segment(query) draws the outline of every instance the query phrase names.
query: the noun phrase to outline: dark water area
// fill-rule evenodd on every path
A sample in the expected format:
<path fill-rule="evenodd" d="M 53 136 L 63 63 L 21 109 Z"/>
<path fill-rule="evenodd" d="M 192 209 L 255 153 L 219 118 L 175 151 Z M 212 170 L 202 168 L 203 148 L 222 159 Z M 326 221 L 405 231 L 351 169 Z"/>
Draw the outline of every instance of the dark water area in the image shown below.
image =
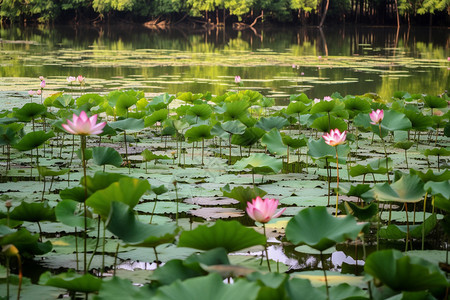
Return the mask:
<path fill-rule="evenodd" d="M 239 88 L 257 90 L 267 96 L 279 99 L 288 99 L 289 95 L 304 92 L 311 98 L 319 98 L 335 93 L 358 95 L 370 92 L 389 99 L 395 91 L 407 91 L 411 93 L 441 94 L 449 88 L 450 60 L 450 37 L 448 28 L 432 28 L 354 27 L 329 28 L 289 27 L 238 30 L 224 29 L 186 31 L 182 28 L 152 29 L 139 26 L 83 27 L 12 27 L 0 29 L 0 75 L 2 79 L 0 91 L 26 91 L 39 87 L 39 76 L 46 76 L 48 90 L 76 90 L 80 87 L 67 85 L 66 77 L 81 75 L 86 77 L 85 92 L 106 92 L 120 88 L 133 88 L 156 94 L 167 92 L 173 94 L 184 92 L 221 94 L 237 88 L 233 76 L 241 75 L 243 86 Z"/>

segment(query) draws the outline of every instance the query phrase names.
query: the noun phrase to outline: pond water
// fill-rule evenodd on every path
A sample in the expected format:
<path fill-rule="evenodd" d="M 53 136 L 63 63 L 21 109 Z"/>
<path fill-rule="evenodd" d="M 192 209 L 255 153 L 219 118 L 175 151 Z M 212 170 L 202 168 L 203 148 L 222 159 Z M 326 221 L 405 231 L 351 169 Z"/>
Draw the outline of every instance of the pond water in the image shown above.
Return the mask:
<path fill-rule="evenodd" d="M 240 75 L 243 81 L 243 88 L 256 89 L 267 96 L 287 100 L 289 95 L 304 92 L 310 97 L 323 97 L 337 91 L 343 95 L 373 92 L 385 98 L 391 97 L 394 91 L 402 90 L 414 93 L 441 94 L 449 87 L 450 61 L 448 62 L 450 37 L 448 29 L 409 28 L 364 28 L 356 27 L 326 28 L 322 31 L 316 28 L 269 28 L 240 31 L 229 29 L 185 31 L 179 28 L 163 30 L 153 30 L 143 27 L 91 27 L 87 28 L 53 27 L 0 28 L 0 75 L 2 79 L 0 90 L 24 92 L 39 87 L 38 75 L 46 76 L 48 89 L 55 90 L 69 90 L 65 77 L 81 75 L 86 77 L 86 91 L 103 92 L 120 88 L 133 88 L 156 94 L 167 92 L 172 94 L 184 92 L 221 94 L 236 87 L 233 76 Z"/>

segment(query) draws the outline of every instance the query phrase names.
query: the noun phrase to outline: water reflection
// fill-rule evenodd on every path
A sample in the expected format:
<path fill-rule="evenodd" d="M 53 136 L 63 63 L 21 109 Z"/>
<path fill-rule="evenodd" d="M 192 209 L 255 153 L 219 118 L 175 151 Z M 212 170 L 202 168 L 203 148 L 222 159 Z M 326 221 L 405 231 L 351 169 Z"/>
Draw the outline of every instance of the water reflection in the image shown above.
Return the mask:
<path fill-rule="evenodd" d="M 0 84 L 0 90 L 27 90 L 32 88 L 36 78 L 41 75 L 49 77 L 49 89 L 63 90 L 67 88 L 65 77 L 81 74 L 87 77 L 87 91 L 102 92 L 122 87 L 141 89 L 151 93 L 176 93 L 182 91 L 222 93 L 234 88 L 234 75 L 241 75 L 245 88 L 256 89 L 269 96 L 284 99 L 290 94 L 304 92 L 311 97 L 323 97 L 337 91 L 343 95 L 375 92 L 386 98 L 391 96 L 394 91 L 405 90 L 414 93 L 440 94 L 449 87 L 449 76 L 448 63 L 450 36 L 447 29 L 368 28 L 350 27 L 320 29 L 307 27 L 291 28 L 269 28 L 239 31 L 219 28 L 212 30 L 185 31 L 179 28 L 153 30 L 143 27 L 40 27 L 14 28 L 0 28 L 0 66 L 0 76 L 6 79 L 16 78 Z M 298 73 L 292 71 L 292 64 L 299 66 Z"/>

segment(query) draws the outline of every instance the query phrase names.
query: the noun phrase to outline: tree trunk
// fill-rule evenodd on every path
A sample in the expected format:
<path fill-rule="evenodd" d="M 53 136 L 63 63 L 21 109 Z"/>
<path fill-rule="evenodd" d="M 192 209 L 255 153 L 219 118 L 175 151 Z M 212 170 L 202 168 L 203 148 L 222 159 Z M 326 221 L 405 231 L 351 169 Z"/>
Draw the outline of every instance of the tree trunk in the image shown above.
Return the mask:
<path fill-rule="evenodd" d="M 398 9 L 398 0 L 395 0 L 396 17 L 397 19 L 397 28 L 401 27 L 400 26 L 399 12 Z"/>
<path fill-rule="evenodd" d="M 328 9 L 329 4 L 329 0 L 326 0 L 326 3 L 325 8 L 323 12 L 319 26 L 320 27 L 322 27 L 324 23 Z"/>

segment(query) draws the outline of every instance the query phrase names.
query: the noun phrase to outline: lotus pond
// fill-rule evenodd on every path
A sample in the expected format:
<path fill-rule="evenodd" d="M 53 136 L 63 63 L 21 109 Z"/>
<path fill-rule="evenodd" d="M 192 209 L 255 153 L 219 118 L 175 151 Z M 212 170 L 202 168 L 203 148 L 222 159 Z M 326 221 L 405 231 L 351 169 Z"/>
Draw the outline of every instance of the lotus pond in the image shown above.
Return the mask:
<path fill-rule="evenodd" d="M 81 69 L 71 64 L 63 72 L 57 58 L 77 64 L 92 58 L 71 52 L 62 57 L 58 51 L 54 67 L 35 66 L 38 57 L 16 57 L 30 74 L 49 69 L 50 77 L 29 79 L 8 75 L 3 82 L 4 96 L 0 113 L 1 168 L 0 209 L 0 297 L 31 299 L 84 298 L 107 299 L 444 299 L 448 293 L 448 211 L 450 207 L 449 135 L 449 96 L 445 94 L 392 91 L 383 95 L 361 91 L 358 96 L 330 91 L 326 96 L 311 95 L 313 89 L 287 88 L 282 98 L 258 85 L 249 87 L 248 77 L 233 80 L 236 69 L 212 81 L 225 88 L 213 93 L 191 89 L 155 93 L 134 85 L 146 81 L 137 76 L 129 86 L 120 78 L 66 77 Z M 441 79 L 448 78 L 447 58 L 434 58 L 429 61 Z M 297 83 L 304 69 L 292 67 L 290 61 L 283 61 L 282 72 L 290 72 L 290 81 Z M 277 209 L 264 207 L 257 198 L 279 200 Z M 439 81 L 431 90 L 443 90 L 447 81 Z M 129 65 L 130 61 L 117 58 L 117 62 Z M 17 44 L 8 42 L 5 49 Z"/>
<path fill-rule="evenodd" d="M 146 297 L 204 299 L 220 298 L 261 299 L 285 298 L 344 299 L 351 297 L 383 299 L 390 297 L 407 298 L 412 295 L 441 298 L 447 293 L 447 213 L 450 197 L 448 162 L 449 150 L 448 97 L 396 92 L 388 102 L 371 94 L 359 96 L 343 96 L 337 93 L 323 99 L 310 99 L 304 94 L 291 95 L 288 106 L 275 106 L 275 100 L 236 85 L 235 90 L 221 95 L 182 93 L 176 95 L 162 94 L 148 99 L 143 92 L 132 90 L 115 91 L 102 95 L 83 92 L 85 78 L 71 83 L 79 85 L 81 96 L 60 92 L 44 97 L 46 85 L 43 77 L 43 94 L 26 97 L 22 106 L 1 113 L 2 169 L 1 198 L 2 296 L 16 297 L 19 290 L 23 298 L 55 299 L 61 296 L 84 297 L 133 299 Z M 246 214 L 245 209 L 257 196 L 278 199 L 282 215 L 267 222 Z M 103 122 L 99 131 L 69 134 L 66 127 L 87 112 Z M 346 133 L 333 145 L 320 136 L 331 129 Z"/>

